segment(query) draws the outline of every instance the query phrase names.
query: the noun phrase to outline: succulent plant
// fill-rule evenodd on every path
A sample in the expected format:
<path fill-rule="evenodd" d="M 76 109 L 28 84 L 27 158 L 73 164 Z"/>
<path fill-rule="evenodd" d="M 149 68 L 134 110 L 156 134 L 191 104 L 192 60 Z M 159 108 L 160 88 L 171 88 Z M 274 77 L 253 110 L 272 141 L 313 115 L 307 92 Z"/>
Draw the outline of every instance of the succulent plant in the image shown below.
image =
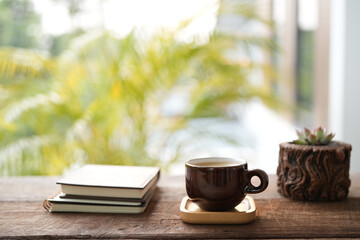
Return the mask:
<path fill-rule="evenodd" d="M 312 133 L 309 129 L 305 128 L 304 127 L 304 131 L 302 131 L 296 130 L 297 136 L 298 134 L 299 139 L 293 141 L 293 143 L 301 145 L 327 145 L 332 139 L 336 135 L 332 133 L 328 133 L 326 129 L 321 127 L 317 127 Z"/>

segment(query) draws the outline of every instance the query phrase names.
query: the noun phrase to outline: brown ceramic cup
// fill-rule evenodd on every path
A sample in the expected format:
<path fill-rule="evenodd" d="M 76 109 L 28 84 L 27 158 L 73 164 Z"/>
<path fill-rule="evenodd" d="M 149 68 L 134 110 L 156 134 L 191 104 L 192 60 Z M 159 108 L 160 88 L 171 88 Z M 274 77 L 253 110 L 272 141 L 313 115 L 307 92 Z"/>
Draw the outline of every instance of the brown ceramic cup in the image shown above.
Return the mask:
<path fill-rule="evenodd" d="M 228 158 L 213 157 L 211 158 L 200 158 L 188 160 L 185 165 L 186 167 L 186 173 L 185 177 L 186 181 L 186 190 L 189 197 L 195 203 L 202 209 L 208 211 L 225 211 L 234 209 L 245 197 L 249 193 L 259 193 L 265 190 L 268 185 L 268 176 L 264 171 L 257 169 L 249 171 L 247 168 L 247 162 L 244 160 L 239 160 Z M 259 186 L 253 186 L 250 179 L 254 176 L 258 176 L 261 182 Z"/>

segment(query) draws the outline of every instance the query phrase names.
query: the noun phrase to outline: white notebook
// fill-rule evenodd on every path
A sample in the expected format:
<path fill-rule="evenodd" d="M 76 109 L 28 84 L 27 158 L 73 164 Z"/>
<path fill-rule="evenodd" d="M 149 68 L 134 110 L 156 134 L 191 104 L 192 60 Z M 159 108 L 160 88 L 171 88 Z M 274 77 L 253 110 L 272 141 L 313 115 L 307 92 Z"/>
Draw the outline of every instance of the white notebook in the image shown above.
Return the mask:
<path fill-rule="evenodd" d="M 159 168 L 155 167 L 126 166 L 108 165 L 86 165 L 78 170 L 58 181 L 57 184 L 60 184 L 63 193 L 71 195 L 96 196 L 107 197 L 133 198 L 141 200 L 151 187 L 155 185 L 159 178 L 160 172 Z"/>

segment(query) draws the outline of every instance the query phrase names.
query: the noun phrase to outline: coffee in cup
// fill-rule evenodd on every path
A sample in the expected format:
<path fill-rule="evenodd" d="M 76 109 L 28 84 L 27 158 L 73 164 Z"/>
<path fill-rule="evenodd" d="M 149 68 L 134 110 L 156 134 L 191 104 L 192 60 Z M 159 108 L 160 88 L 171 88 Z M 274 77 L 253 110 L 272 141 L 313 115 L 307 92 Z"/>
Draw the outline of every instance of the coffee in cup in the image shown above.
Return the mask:
<path fill-rule="evenodd" d="M 247 163 L 245 160 L 228 158 L 214 157 L 209 158 L 200 158 L 188 160 L 185 165 L 186 167 L 186 173 L 185 177 L 186 181 L 186 190 L 190 199 L 202 209 L 208 211 L 225 211 L 234 209 L 245 197 L 249 193 L 259 193 L 265 190 L 268 185 L 268 176 L 264 171 L 257 169 L 249 171 L 247 168 Z M 259 186 L 253 186 L 250 179 L 254 176 L 258 176 L 261 182 Z"/>

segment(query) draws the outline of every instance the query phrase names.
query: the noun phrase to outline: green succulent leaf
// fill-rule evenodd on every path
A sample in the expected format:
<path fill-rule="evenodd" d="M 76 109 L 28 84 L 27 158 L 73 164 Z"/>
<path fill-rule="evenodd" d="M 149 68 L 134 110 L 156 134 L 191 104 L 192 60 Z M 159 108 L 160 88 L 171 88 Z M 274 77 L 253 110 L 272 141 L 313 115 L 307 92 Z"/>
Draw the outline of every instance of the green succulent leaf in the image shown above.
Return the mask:
<path fill-rule="evenodd" d="M 304 134 L 307 138 L 311 133 L 311 131 L 309 129 L 305 128 L 304 129 Z"/>
<path fill-rule="evenodd" d="M 316 137 L 317 137 L 319 141 L 321 141 L 325 138 L 325 134 L 324 130 L 320 127 L 315 130 Z"/>
<path fill-rule="evenodd" d="M 300 138 L 304 135 L 303 134 L 300 130 L 296 130 L 296 133 L 299 138 Z"/>
<path fill-rule="evenodd" d="M 308 145 L 308 143 L 304 140 L 305 141 L 299 140 L 294 140 L 293 143 L 300 145 Z"/>
<path fill-rule="evenodd" d="M 310 143 L 314 145 L 315 144 L 317 143 L 317 139 L 316 135 L 315 135 L 311 133 L 308 137 L 309 138 L 307 138 Z"/>
<path fill-rule="evenodd" d="M 327 144 L 328 143 L 334 138 L 334 136 L 336 135 L 332 133 L 330 134 L 325 138 Z"/>
<path fill-rule="evenodd" d="M 299 138 L 299 140 L 303 140 L 304 141 L 306 137 L 305 137 L 304 133 L 299 130 L 296 130 L 297 135 Z"/>

